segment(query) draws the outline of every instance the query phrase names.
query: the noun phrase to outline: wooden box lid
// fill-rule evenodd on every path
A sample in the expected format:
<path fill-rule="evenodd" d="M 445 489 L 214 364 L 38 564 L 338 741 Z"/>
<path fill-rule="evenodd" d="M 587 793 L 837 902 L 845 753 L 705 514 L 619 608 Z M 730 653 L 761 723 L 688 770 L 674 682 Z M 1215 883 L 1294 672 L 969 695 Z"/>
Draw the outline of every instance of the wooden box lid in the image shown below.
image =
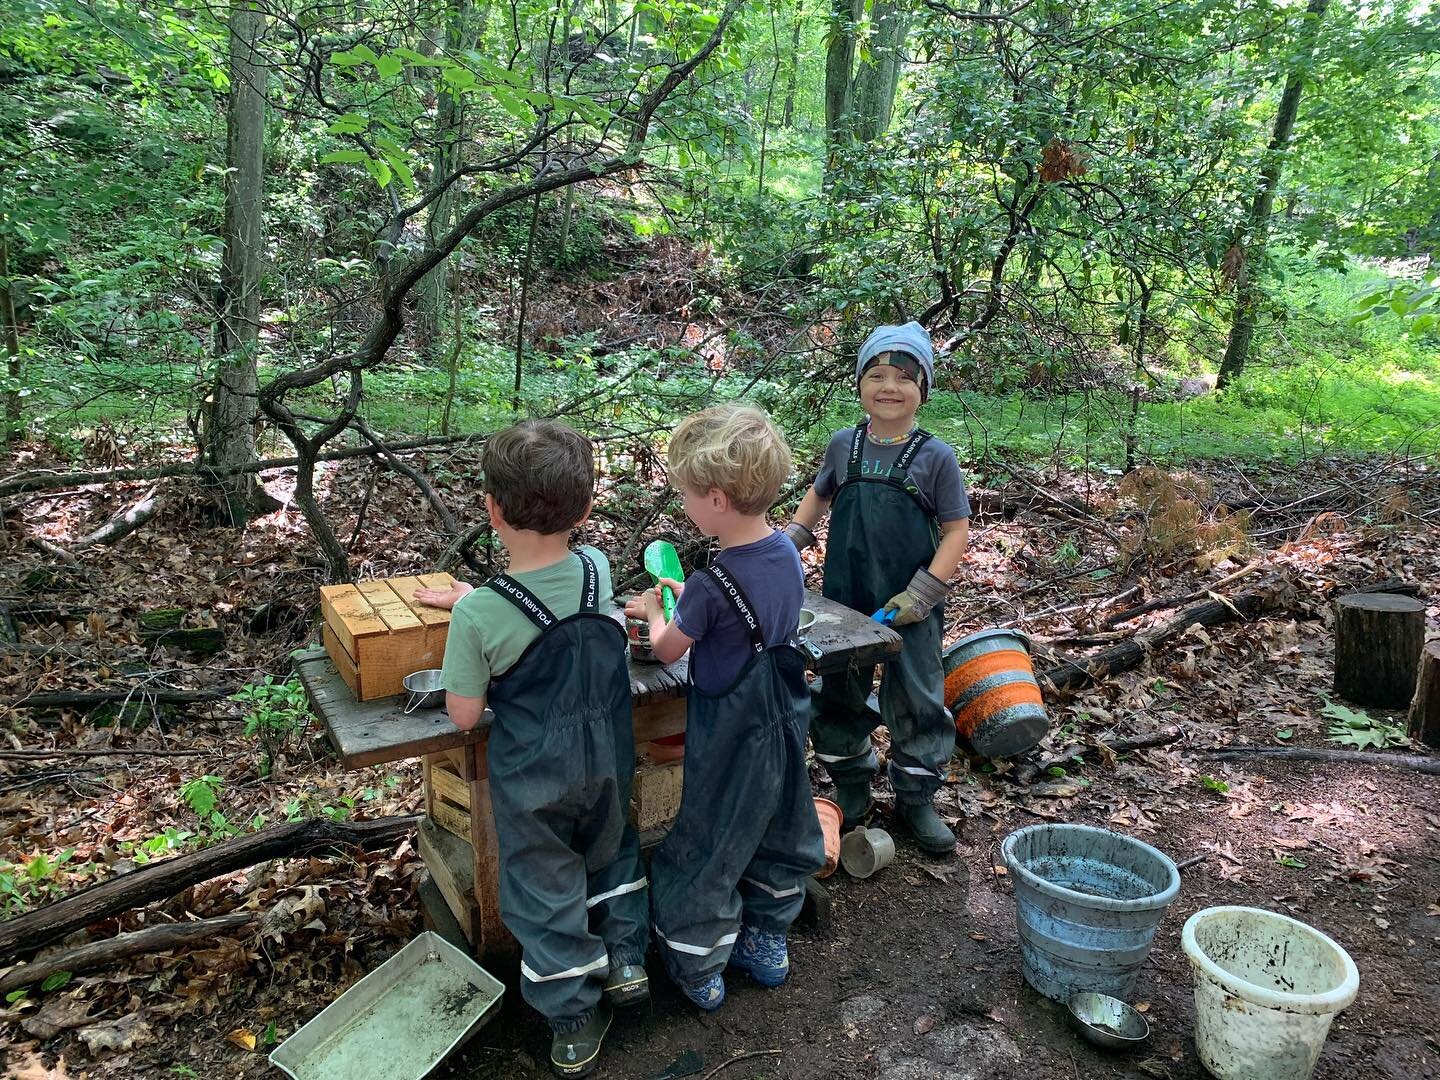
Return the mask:
<path fill-rule="evenodd" d="M 328 654 L 358 700 L 365 701 L 401 693 L 403 677 L 421 669 L 441 666 L 451 612 L 418 603 L 413 594 L 421 587 L 447 588 L 455 583 L 450 574 L 443 573 L 370 580 L 353 584 L 321 586 L 320 592 L 324 623 L 322 639 Z"/>

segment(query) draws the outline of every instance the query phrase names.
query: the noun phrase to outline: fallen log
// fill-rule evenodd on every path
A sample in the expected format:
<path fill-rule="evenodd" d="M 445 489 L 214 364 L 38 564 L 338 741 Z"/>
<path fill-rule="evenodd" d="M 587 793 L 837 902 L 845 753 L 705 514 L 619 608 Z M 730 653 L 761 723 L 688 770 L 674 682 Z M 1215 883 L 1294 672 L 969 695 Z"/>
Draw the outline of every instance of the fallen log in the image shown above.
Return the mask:
<path fill-rule="evenodd" d="M 157 925 L 54 953 L 31 963 L 14 966 L 0 975 L 0 994 L 5 994 L 21 987 L 33 985 L 58 972 L 78 973 L 91 970 L 131 956 L 165 951 L 243 929 L 257 919 L 255 912 L 228 915 L 194 922 Z"/>
<path fill-rule="evenodd" d="M 72 549 L 80 549 L 97 545 L 112 545 L 143 526 L 155 513 L 159 506 L 156 489 L 152 488 L 149 493 L 133 505 L 114 517 L 98 528 L 72 544 Z"/>
<path fill-rule="evenodd" d="M 1041 772 L 1055 766 L 1072 762 L 1076 757 L 1087 758 L 1108 753 L 1115 755 L 1173 744 L 1180 740 L 1183 734 L 1180 728 L 1172 725 L 1155 732 L 1109 740 L 1098 739 L 1093 743 L 1072 743 L 1063 749 L 1045 755 L 1036 760 L 1021 760 L 1011 775 L 1016 782 L 1027 784 L 1034 780 Z"/>
<path fill-rule="evenodd" d="M 417 826 L 420 816 L 391 816 L 370 821 L 344 822 L 316 819 L 276 826 L 221 842 L 199 851 L 160 861 L 84 889 L 61 900 L 0 923 L 0 964 L 24 953 L 30 953 L 73 932 L 125 910 L 166 899 L 192 885 L 272 858 L 289 857 L 354 847 L 368 848 L 390 844 Z"/>
<path fill-rule="evenodd" d="M 1392 766 L 1440 776 L 1440 757 L 1428 756 L 1414 756 L 1367 751 L 1339 750 L 1299 747 L 1229 747 L 1206 751 L 1208 756 L 1223 760 L 1249 757 L 1282 758 L 1293 760 Z"/>
<path fill-rule="evenodd" d="M 1103 625 L 1108 628 L 1113 627 L 1152 611 L 1174 608 L 1203 599 L 1211 593 L 1251 574 L 1262 565 L 1262 560 L 1256 560 L 1203 590 L 1198 590 L 1178 597 L 1168 598 L 1157 598 L 1142 604 L 1115 613 L 1105 619 Z"/>
<path fill-rule="evenodd" d="M 1036 676 L 1043 688 L 1054 694 L 1077 690 L 1094 681 L 1138 667 L 1158 646 L 1179 635 L 1192 625 L 1213 626 L 1240 619 L 1250 619 L 1283 606 L 1293 594 L 1293 588 L 1287 579 L 1281 578 L 1268 586 L 1229 599 L 1220 597 L 1188 609 L 1156 631 L 1136 636 L 1090 657 L 1077 660 L 1063 659 L 1057 664 L 1037 671 Z"/>
<path fill-rule="evenodd" d="M 128 701 L 147 701 L 173 705 L 201 703 L 226 699 L 233 690 L 174 690 L 137 687 L 126 690 L 79 692 L 56 692 L 0 697 L 0 706 L 34 709 L 88 708 L 103 704 Z"/>

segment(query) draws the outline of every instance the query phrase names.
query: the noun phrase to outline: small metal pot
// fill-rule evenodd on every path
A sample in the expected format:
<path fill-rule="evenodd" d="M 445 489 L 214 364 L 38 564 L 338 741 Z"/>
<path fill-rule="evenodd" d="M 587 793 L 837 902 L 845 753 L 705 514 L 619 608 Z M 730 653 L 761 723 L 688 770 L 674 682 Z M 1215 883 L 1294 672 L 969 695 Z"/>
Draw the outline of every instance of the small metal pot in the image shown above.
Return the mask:
<path fill-rule="evenodd" d="M 1073 995 L 1067 1002 L 1072 1024 L 1081 1035 L 1095 1045 L 1112 1050 L 1132 1049 L 1145 1041 L 1149 1034 L 1149 1025 L 1143 1014 L 1119 999 L 1098 993 L 1084 992 Z"/>
<path fill-rule="evenodd" d="M 655 656 L 651 647 L 648 621 L 642 619 L 626 618 L 626 632 L 630 657 L 636 661 L 649 664 L 656 664 L 660 662 Z"/>
<path fill-rule="evenodd" d="M 445 704 L 446 693 L 443 685 L 441 669 L 425 669 L 406 676 L 402 681 L 404 687 L 410 694 L 403 711 L 407 715 L 417 710 L 438 708 Z"/>
<path fill-rule="evenodd" d="M 799 616 L 796 634 L 796 639 L 802 648 L 806 650 L 812 658 L 817 661 L 821 659 L 823 655 L 820 649 L 808 640 L 806 634 L 816 620 L 815 612 L 807 608 L 802 608 Z"/>

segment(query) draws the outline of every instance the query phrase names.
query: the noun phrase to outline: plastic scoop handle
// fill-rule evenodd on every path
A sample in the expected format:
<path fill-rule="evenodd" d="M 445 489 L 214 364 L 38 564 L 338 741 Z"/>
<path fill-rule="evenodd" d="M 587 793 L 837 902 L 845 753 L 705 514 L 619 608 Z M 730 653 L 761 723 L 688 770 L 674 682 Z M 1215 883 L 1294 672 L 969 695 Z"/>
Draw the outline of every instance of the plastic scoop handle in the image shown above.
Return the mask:
<path fill-rule="evenodd" d="M 888 625 L 892 624 L 898 612 L 896 609 L 882 609 L 876 611 L 872 616 L 872 620 L 882 624 Z"/>

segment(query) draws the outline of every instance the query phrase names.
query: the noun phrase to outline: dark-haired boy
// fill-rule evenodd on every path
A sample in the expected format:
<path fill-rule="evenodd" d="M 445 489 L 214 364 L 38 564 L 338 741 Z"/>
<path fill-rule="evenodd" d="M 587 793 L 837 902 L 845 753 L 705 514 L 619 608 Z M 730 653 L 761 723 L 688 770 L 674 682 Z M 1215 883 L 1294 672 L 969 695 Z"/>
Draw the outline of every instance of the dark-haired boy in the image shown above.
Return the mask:
<path fill-rule="evenodd" d="M 593 492 L 593 452 L 589 441 L 562 423 L 529 420 L 489 437 L 482 460 L 486 507 L 493 527 L 510 555 L 509 570 L 477 587 L 416 591 L 422 601 L 454 609 L 443 666 L 449 716 L 462 729 L 478 723 L 488 702 L 495 716 L 488 749 L 489 776 L 500 858 L 501 916 L 522 947 L 522 994 L 552 1024 L 552 1068 L 561 1076 L 583 1076 L 594 1070 L 614 1005 L 635 1004 L 649 999 L 643 959 L 647 943 L 648 900 L 636 833 L 627 818 L 635 766 L 624 629 L 607 614 L 613 603 L 608 561 L 596 548 L 569 549 L 570 531 L 588 518 Z"/>

